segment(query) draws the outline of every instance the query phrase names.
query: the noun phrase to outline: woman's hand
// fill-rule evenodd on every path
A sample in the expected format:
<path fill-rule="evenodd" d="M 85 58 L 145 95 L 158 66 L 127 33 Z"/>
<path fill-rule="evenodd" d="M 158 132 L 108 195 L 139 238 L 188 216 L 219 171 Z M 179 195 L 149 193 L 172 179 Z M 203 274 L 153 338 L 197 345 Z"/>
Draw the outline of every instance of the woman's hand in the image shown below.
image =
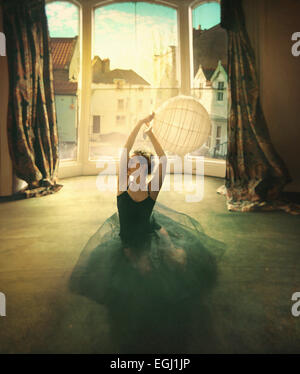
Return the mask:
<path fill-rule="evenodd" d="M 152 114 L 139 121 L 138 122 L 131 132 L 126 142 L 124 148 L 123 146 L 124 151 L 121 156 L 122 160 L 127 154 L 127 160 L 129 157 L 129 153 L 141 128 L 142 125 L 146 123 L 147 124 L 151 122 L 154 117 L 155 113 L 153 112 Z"/>
<path fill-rule="evenodd" d="M 153 119 L 155 115 L 154 111 L 151 115 L 149 115 L 143 119 L 142 119 L 137 123 L 140 125 L 146 124 L 149 125 L 149 124 Z"/>
<path fill-rule="evenodd" d="M 147 122 L 146 124 L 147 128 L 144 130 L 143 134 L 148 135 L 150 135 L 152 132 L 152 125 L 149 125 L 151 124 Z"/>

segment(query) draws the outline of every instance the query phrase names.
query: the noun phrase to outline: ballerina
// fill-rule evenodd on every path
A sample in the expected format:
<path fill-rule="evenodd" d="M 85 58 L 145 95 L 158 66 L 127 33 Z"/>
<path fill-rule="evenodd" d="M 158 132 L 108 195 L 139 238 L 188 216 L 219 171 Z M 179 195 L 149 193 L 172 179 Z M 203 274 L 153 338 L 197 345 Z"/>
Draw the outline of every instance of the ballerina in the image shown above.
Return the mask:
<path fill-rule="evenodd" d="M 127 352 L 182 352 L 185 346 L 185 342 L 190 330 L 191 312 L 206 326 L 209 320 L 202 305 L 202 300 L 209 305 L 208 293 L 215 284 L 217 272 L 216 260 L 223 252 L 223 244 L 207 236 L 203 231 L 199 222 L 189 215 L 175 210 L 157 201 L 164 179 L 167 161 L 167 156 L 151 130 L 153 114 L 138 122 L 129 136 L 121 154 L 118 174 L 117 202 L 117 211 L 105 220 L 85 246 L 72 273 L 69 285 L 71 291 L 106 306 L 113 339 L 118 346 L 118 351 Z M 147 126 L 146 131 L 160 160 L 158 166 L 152 170 L 153 155 L 145 150 L 137 149 L 130 153 L 137 135 L 143 125 Z M 204 335 L 205 345 L 207 335 Z"/>
<path fill-rule="evenodd" d="M 124 248 L 124 252 L 132 262 L 133 266 L 139 269 L 142 274 L 151 270 L 151 265 L 148 256 L 148 252 L 144 244 L 148 242 L 147 235 L 155 230 L 159 230 L 159 234 L 164 236 L 165 240 L 169 244 L 169 249 L 165 254 L 172 261 L 184 267 L 186 263 L 186 254 L 182 248 L 176 248 L 172 242 L 166 229 L 155 222 L 151 217 L 152 212 L 163 183 L 166 171 L 167 159 L 166 155 L 160 144 L 152 131 L 150 123 L 155 114 L 154 113 L 139 121 L 129 136 L 120 156 L 120 161 L 119 172 L 117 178 L 117 203 L 120 222 L 120 235 Z M 129 156 L 137 135 L 144 123 L 148 128 L 145 132 L 151 141 L 160 161 L 157 169 L 152 177 L 147 181 L 147 176 L 151 176 L 152 162 L 153 155 L 141 149 L 134 150 L 130 157 Z M 136 183 L 128 181 L 137 173 Z M 126 190 L 120 189 L 120 185 L 125 182 L 126 186 Z M 127 171 L 126 175 L 120 175 L 125 169 Z M 139 188 L 130 188 L 133 185 Z"/>
<path fill-rule="evenodd" d="M 151 129 L 150 123 L 154 116 L 153 114 L 139 121 L 131 132 L 121 153 L 119 169 L 117 177 L 117 211 L 105 220 L 98 230 L 90 239 L 83 250 L 71 276 L 70 285 L 72 291 L 93 299 L 100 303 L 114 305 L 124 302 L 129 305 L 129 300 L 138 307 L 159 299 L 159 304 L 183 300 L 196 294 L 201 296 L 212 287 L 216 279 L 216 257 L 223 253 L 223 246 L 217 241 L 205 235 L 199 222 L 187 214 L 175 210 L 157 201 L 165 177 L 167 161 L 166 154 Z M 153 154 L 137 148 L 130 153 L 137 135 L 143 125 L 146 125 L 146 133 L 150 139 L 160 161 L 152 173 Z"/>

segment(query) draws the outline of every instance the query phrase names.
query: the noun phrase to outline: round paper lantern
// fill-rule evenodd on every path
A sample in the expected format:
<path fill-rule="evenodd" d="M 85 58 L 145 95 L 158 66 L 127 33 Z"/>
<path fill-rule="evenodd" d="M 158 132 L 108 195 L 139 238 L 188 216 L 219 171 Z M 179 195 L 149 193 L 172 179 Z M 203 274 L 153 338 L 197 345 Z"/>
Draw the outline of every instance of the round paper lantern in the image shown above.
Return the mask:
<path fill-rule="evenodd" d="M 211 122 L 208 113 L 202 104 L 193 97 L 180 95 L 169 99 L 155 112 L 155 116 L 153 122 L 153 132 L 157 138 L 164 150 L 182 156 L 192 152 L 198 149 L 206 142 L 211 130 Z"/>

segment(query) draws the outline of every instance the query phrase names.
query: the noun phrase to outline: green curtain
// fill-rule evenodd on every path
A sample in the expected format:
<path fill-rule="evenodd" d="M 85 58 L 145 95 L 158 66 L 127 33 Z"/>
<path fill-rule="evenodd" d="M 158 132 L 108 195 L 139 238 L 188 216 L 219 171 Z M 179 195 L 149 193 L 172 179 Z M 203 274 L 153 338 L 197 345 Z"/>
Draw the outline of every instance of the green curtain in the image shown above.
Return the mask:
<path fill-rule="evenodd" d="M 52 63 L 50 51 L 50 42 L 44 0 L 8 0 L 3 2 L 3 14 L 4 30 L 7 42 L 7 55 L 9 67 L 9 82 L 10 86 L 8 114 L 8 138 L 10 153 L 12 159 L 14 171 L 17 177 L 27 182 L 28 186 L 21 192 L 24 197 L 30 197 L 46 195 L 58 191 L 62 186 L 57 183 L 58 155 L 58 136 L 54 96 Z"/>
<path fill-rule="evenodd" d="M 228 209 L 234 211 L 248 211 L 260 209 L 266 210 L 281 209 L 294 213 L 299 213 L 300 209 L 296 205 L 290 204 L 282 199 L 282 190 L 287 183 L 291 182 L 291 178 L 284 163 L 273 147 L 260 103 L 258 81 L 254 55 L 245 26 L 245 20 L 241 0 L 221 0 L 221 26 L 227 30 L 228 38 L 228 58 L 229 98 L 230 113 L 228 121 L 228 147 L 227 152 L 225 185 L 218 188 L 218 193 L 226 195 Z"/>

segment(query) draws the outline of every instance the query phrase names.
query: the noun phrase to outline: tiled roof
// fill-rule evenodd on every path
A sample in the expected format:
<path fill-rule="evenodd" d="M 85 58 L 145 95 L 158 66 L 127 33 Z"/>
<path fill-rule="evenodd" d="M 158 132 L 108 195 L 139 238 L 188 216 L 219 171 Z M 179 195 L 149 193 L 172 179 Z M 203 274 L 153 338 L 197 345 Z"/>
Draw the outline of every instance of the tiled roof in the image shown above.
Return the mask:
<path fill-rule="evenodd" d="M 135 72 L 132 70 L 115 69 L 108 72 L 104 73 L 96 71 L 93 72 L 93 82 L 96 83 L 100 83 L 113 84 L 115 79 L 123 79 L 127 84 L 144 85 L 149 86 L 151 85 Z"/>
<path fill-rule="evenodd" d="M 77 82 L 73 82 L 60 80 L 54 79 L 54 88 L 55 94 L 68 95 L 76 95 L 77 89 Z"/>
<path fill-rule="evenodd" d="M 215 69 L 203 69 L 203 72 L 207 80 L 210 81 L 211 78 L 215 71 Z"/>
<path fill-rule="evenodd" d="M 53 69 L 55 70 L 60 69 L 64 69 L 69 68 L 69 67 L 74 51 L 77 40 L 77 35 L 76 37 L 70 38 L 51 38 L 51 49 L 53 61 Z"/>
<path fill-rule="evenodd" d="M 221 28 L 221 25 L 217 25 L 207 30 L 193 30 L 193 37 L 194 59 L 195 73 L 197 73 L 200 63 L 207 78 L 210 79 L 211 77 L 210 71 L 214 71 L 218 64 L 218 62 L 220 59 L 225 70 L 227 70 L 227 34 L 225 29 Z"/>

